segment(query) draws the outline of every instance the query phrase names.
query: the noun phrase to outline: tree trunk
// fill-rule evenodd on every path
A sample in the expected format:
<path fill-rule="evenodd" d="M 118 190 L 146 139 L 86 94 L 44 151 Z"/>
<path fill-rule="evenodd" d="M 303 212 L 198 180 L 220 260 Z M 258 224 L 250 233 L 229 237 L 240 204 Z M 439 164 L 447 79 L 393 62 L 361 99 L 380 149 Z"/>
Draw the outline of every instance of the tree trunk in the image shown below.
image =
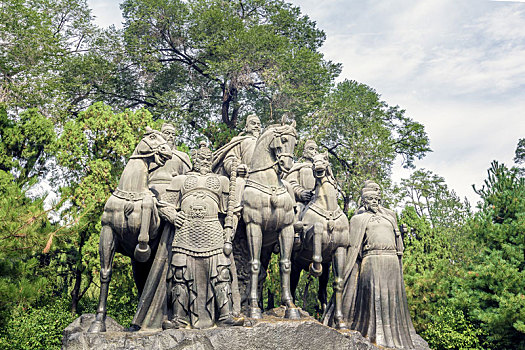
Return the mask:
<path fill-rule="evenodd" d="M 85 232 L 80 233 L 80 239 L 78 251 L 78 258 L 75 269 L 74 273 L 75 283 L 72 291 L 71 292 L 72 301 L 71 302 L 71 311 L 74 316 L 77 312 L 78 307 L 78 303 L 83 294 L 80 291 L 82 280 L 82 250 L 86 240 Z"/>
<path fill-rule="evenodd" d="M 346 216 L 348 214 L 350 201 L 350 196 L 343 196 L 344 205 L 343 210 Z"/>

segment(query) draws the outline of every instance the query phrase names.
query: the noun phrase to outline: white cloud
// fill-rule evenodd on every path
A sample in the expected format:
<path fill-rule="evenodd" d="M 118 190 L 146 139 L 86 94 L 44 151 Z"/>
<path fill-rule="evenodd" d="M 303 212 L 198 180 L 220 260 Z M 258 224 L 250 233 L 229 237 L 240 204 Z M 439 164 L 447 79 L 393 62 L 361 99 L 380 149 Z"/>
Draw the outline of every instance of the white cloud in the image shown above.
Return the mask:
<path fill-rule="evenodd" d="M 445 178 L 452 188 L 475 203 L 477 198 L 470 185 L 482 183 L 491 161 L 496 159 L 511 165 L 517 140 L 525 136 L 525 20 L 525 4 L 474 0 L 460 1 L 451 0 L 418 2 L 399 0 L 376 2 L 334 1 L 320 2 L 296 0 L 296 4 L 326 31 L 327 38 L 323 51 L 328 59 L 344 63 L 342 78 L 358 80 L 375 88 L 390 105 L 398 104 L 407 111 L 407 115 L 424 124 L 434 151 L 416 165 L 432 170 Z M 409 173 L 396 168 L 394 177 L 398 179 Z"/>

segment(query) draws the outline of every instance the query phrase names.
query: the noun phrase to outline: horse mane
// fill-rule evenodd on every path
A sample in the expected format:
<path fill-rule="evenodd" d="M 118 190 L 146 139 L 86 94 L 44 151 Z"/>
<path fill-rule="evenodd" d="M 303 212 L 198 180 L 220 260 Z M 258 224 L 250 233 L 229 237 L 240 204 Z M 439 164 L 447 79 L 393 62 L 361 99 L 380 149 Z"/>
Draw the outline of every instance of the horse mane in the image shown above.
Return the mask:
<path fill-rule="evenodd" d="M 283 124 L 271 124 L 264 129 L 260 136 L 261 137 L 271 131 L 273 131 L 277 133 L 278 134 L 292 134 L 296 139 L 297 137 L 297 133 L 295 128 L 293 125 Z"/>

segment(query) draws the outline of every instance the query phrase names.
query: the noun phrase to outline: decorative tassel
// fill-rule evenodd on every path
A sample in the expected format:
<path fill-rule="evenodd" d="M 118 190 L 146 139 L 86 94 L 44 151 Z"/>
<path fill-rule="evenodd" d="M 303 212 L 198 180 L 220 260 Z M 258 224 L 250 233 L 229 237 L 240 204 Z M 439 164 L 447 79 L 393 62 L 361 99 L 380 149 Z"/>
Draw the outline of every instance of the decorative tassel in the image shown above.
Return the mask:
<path fill-rule="evenodd" d="M 272 206 L 272 207 L 276 207 L 278 203 L 278 198 L 274 191 L 270 198 L 270 202 Z"/>
<path fill-rule="evenodd" d="M 335 225 L 335 221 L 333 219 L 329 219 L 328 222 L 328 229 L 330 233 L 334 230 Z"/>

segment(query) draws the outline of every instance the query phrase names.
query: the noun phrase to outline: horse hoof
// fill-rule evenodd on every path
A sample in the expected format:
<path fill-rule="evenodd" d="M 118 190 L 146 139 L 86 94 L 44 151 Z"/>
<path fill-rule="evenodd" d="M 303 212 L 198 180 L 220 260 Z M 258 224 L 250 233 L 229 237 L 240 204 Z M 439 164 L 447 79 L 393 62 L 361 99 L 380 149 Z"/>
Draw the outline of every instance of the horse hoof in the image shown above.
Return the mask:
<path fill-rule="evenodd" d="M 290 319 L 296 320 L 301 318 L 299 308 L 295 307 L 296 308 L 291 308 L 287 307 L 285 311 L 285 318 Z"/>
<path fill-rule="evenodd" d="M 347 330 L 349 329 L 346 323 L 341 321 L 342 322 L 336 322 L 335 328 L 339 330 Z"/>
<path fill-rule="evenodd" d="M 145 262 L 149 260 L 151 254 L 151 250 L 149 246 L 150 245 L 146 245 L 146 248 L 144 249 L 140 247 L 140 244 L 137 244 L 137 245 L 134 252 L 134 258 L 139 262 Z"/>
<path fill-rule="evenodd" d="M 260 308 L 256 307 L 251 307 L 250 310 L 250 314 L 249 312 L 250 318 L 258 319 L 261 319 L 262 317 L 262 313 Z"/>
<path fill-rule="evenodd" d="M 94 321 L 93 321 L 88 330 L 88 333 L 95 333 L 106 332 L 106 327 L 105 322 L 96 320 Z"/>
<path fill-rule="evenodd" d="M 309 266 L 309 270 L 310 274 L 314 277 L 320 277 L 322 274 L 322 266 L 320 263 L 318 269 L 315 268 L 315 263 L 311 263 Z"/>
<path fill-rule="evenodd" d="M 136 332 L 140 330 L 141 328 L 140 326 L 133 324 L 131 326 L 125 329 L 125 332 Z"/>

